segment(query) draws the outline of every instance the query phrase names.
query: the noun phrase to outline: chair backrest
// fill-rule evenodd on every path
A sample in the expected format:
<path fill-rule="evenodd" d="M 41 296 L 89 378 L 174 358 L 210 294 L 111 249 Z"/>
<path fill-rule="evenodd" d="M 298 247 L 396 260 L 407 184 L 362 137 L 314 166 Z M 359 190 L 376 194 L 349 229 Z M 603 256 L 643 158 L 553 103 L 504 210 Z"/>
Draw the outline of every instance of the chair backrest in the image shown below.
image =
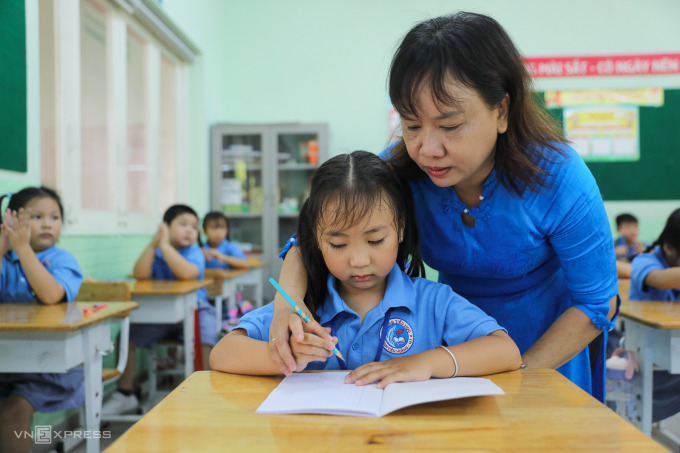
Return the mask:
<path fill-rule="evenodd" d="M 107 282 L 109 281 L 84 281 L 81 286 L 75 301 L 82 302 L 131 301 L 131 292 L 129 282 L 125 281 Z"/>

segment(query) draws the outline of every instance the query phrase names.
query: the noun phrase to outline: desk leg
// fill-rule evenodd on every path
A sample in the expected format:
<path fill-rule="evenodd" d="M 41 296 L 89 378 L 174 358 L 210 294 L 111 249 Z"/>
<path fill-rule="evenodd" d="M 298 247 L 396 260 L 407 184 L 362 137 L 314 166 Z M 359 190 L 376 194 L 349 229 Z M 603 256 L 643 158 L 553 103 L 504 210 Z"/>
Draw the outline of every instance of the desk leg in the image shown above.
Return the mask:
<path fill-rule="evenodd" d="M 626 322 L 626 338 L 627 348 L 635 351 L 641 374 L 640 397 L 640 405 L 641 411 L 639 423 L 639 427 L 646 435 L 651 436 L 653 397 L 653 371 L 654 365 L 653 361 L 654 357 L 653 351 L 652 328 L 627 319 Z"/>
<path fill-rule="evenodd" d="M 185 378 L 190 376 L 194 370 L 194 322 L 195 317 L 194 310 L 196 307 L 196 293 L 194 292 L 189 294 L 185 295 L 185 313 L 183 325 L 185 360 Z"/>
<path fill-rule="evenodd" d="M 82 333 L 84 360 L 85 398 L 85 429 L 89 436 L 86 441 L 86 453 L 99 453 L 100 449 L 99 433 L 100 427 L 103 392 L 102 377 L 102 355 L 106 353 L 110 344 L 109 324 L 103 323 L 84 329 Z"/>
<path fill-rule="evenodd" d="M 254 304 L 256 308 L 262 307 L 263 303 L 263 271 L 261 267 L 255 270 L 256 281 L 255 286 L 255 299 Z"/>
<path fill-rule="evenodd" d="M 220 295 L 219 296 L 215 296 L 215 309 L 217 321 L 217 326 L 216 326 L 218 337 L 222 330 L 222 318 L 223 316 L 222 311 L 223 297 L 224 296 Z"/>

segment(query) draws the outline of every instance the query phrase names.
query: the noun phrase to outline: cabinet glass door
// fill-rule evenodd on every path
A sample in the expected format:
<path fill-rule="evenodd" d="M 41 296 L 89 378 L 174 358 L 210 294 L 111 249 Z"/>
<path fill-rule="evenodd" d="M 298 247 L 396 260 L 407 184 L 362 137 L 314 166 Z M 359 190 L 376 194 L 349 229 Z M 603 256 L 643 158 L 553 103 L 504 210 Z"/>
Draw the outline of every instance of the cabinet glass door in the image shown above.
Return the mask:
<path fill-rule="evenodd" d="M 220 188 L 220 208 L 229 220 L 229 234 L 230 240 L 238 244 L 244 252 L 251 254 L 262 254 L 264 249 L 263 236 L 263 217 L 264 209 L 263 186 L 263 170 L 264 166 L 263 145 L 263 133 L 226 133 L 222 132 L 219 139 L 221 144 L 220 169 L 221 173 Z"/>

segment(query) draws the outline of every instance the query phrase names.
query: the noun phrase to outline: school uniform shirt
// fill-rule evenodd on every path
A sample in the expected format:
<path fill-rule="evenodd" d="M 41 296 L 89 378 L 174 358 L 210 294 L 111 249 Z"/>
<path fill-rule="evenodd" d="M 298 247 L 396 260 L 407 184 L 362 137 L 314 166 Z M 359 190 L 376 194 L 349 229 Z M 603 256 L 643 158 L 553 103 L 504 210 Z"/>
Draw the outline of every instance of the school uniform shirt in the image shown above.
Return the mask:
<path fill-rule="evenodd" d="M 523 353 L 539 339 L 561 314 L 570 307 L 576 307 L 585 313 L 596 327 L 603 330 L 605 337 L 598 355 L 596 380 L 592 382 L 588 347 L 557 370 L 600 400 L 604 401 L 606 334 L 615 324 L 607 319 L 610 299 L 618 293 L 617 273 L 612 235 L 600 192 L 592 175 L 579 155 L 572 148 L 563 145 L 564 156 L 547 149 L 545 159 L 537 164 L 549 175 L 546 187 L 539 187 L 537 191 L 525 190 L 521 197 L 501 183 L 494 168 L 483 184 L 479 207 L 467 208 L 452 187 L 438 187 L 425 174 L 422 179 L 410 181 L 421 242 L 422 256 L 427 265 L 439 272 L 439 281 L 451 286 L 455 291 L 493 317 L 505 328 Z M 468 213 L 475 221 L 475 227 L 464 226 L 461 213 Z M 389 155 L 389 148 L 380 154 L 385 160 Z"/>
<path fill-rule="evenodd" d="M 203 253 L 198 245 L 194 244 L 193 245 L 177 250 L 180 255 L 198 268 L 199 274 L 196 278 L 198 281 L 204 279 L 204 273 L 206 264 Z M 151 278 L 161 280 L 178 280 L 170 267 L 168 265 L 159 248 L 157 248 L 152 264 L 151 271 Z M 208 298 L 207 291 L 204 287 L 197 291 L 199 305 L 207 302 Z"/>
<path fill-rule="evenodd" d="M 226 239 L 224 239 L 215 249 L 220 253 L 225 255 L 232 256 L 236 258 L 247 259 L 245 253 L 235 244 Z M 215 258 L 211 258 L 206 260 L 206 268 L 228 269 L 232 267 L 229 264 Z M 211 247 L 206 243 L 204 245 L 204 249 L 210 249 Z"/>
<path fill-rule="evenodd" d="M 628 245 L 625 238 L 621 236 L 614 241 L 614 246 L 617 247 L 622 246 L 626 246 L 628 251 L 623 255 L 616 255 L 617 259 L 624 258 L 629 259 L 639 254 L 637 247 L 634 244 Z M 642 244 L 647 248 L 648 244 Z"/>
<path fill-rule="evenodd" d="M 0 373 L 0 401 L 12 395 L 21 396 L 29 402 L 36 411 L 49 412 L 74 408 L 82 406 L 85 400 L 83 368 L 77 367 L 62 373 Z M 76 297 L 82 282 L 82 272 L 76 260 L 69 252 L 54 246 L 36 254 L 39 260 L 56 280 L 65 289 L 65 301 L 72 302 Z M 4 255 L 0 277 L 0 302 L 27 302 L 32 303 L 36 298 L 25 276 L 17 255 L 13 250 Z"/>
<path fill-rule="evenodd" d="M 328 292 L 323 305 L 317 311 L 322 326 L 331 328 L 338 339 L 337 347 L 345 359 L 347 368 L 352 369 L 369 362 L 386 360 L 418 353 L 432 349 L 439 345 L 455 345 L 502 329 L 495 320 L 454 292 L 447 286 L 420 278 L 410 278 L 395 265 L 387 277 L 387 286 L 383 300 L 366 314 L 363 323 L 357 313 L 347 306 L 335 290 L 336 280 L 331 274 L 328 280 Z M 243 315 L 237 328 L 245 329 L 249 337 L 268 342 L 269 328 L 273 315 L 273 303 Z M 325 362 L 310 362 L 306 370 L 342 370 L 338 357 L 332 356 Z M 380 341 L 385 327 L 384 344 Z"/>
<path fill-rule="evenodd" d="M 35 255 L 65 291 L 65 301 L 73 301 L 76 297 L 83 279 L 81 269 L 72 254 L 65 250 L 53 246 Z M 37 299 L 26 277 L 18 257 L 12 249 L 5 254 L 0 275 L 0 302 L 32 302 Z"/>
<path fill-rule="evenodd" d="M 656 247 L 652 252 L 639 254 L 633 259 L 631 266 L 631 281 L 629 295 L 629 300 L 646 300 L 669 301 L 680 300 L 680 288 L 664 289 L 657 289 L 644 284 L 644 280 L 651 271 L 659 269 L 661 270 L 670 268 L 663 256 L 661 247 Z"/>

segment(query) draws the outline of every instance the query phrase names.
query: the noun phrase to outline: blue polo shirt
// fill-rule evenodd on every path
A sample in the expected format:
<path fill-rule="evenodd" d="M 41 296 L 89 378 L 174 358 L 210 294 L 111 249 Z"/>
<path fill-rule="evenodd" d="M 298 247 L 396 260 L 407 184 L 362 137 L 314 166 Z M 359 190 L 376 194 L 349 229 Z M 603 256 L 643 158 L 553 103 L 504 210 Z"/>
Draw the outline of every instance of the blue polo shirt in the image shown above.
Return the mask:
<path fill-rule="evenodd" d="M 226 239 L 224 239 L 221 244 L 220 244 L 215 248 L 219 253 L 237 258 L 246 259 L 245 253 L 235 244 Z M 206 268 L 211 268 L 228 269 L 232 267 L 229 264 L 220 260 L 213 258 L 209 258 L 211 259 L 206 260 Z M 204 249 L 209 249 L 211 248 L 207 243 L 204 245 Z"/>
<path fill-rule="evenodd" d="M 38 259 L 55 279 L 65 289 L 65 296 L 64 300 L 70 302 L 75 300 L 83 279 L 81 269 L 72 254 L 65 250 L 53 246 L 36 254 Z M 15 252 L 12 250 L 7 252 L 3 258 L 2 267 L 0 274 L 0 302 L 32 302 L 36 299 L 23 271 L 18 257 Z"/>
<path fill-rule="evenodd" d="M 631 280 L 629 296 L 629 300 L 646 300 L 669 301 L 680 300 L 680 288 L 666 289 L 659 289 L 648 286 L 644 284 L 645 278 L 651 271 L 659 269 L 666 269 L 670 268 L 663 256 L 661 247 L 656 247 L 652 252 L 639 254 L 633 259 L 631 266 Z"/>
<path fill-rule="evenodd" d="M 159 248 L 157 247 L 151 269 L 151 278 L 162 280 L 177 280 L 176 276 L 168 265 Z M 177 250 L 180 255 L 198 268 L 199 274 L 196 279 L 200 280 L 204 279 L 205 263 L 205 259 L 201 249 L 198 245 L 194 244 L 191 246 Z M 198 298 L 198 302 L 204 302 L 208 300 L 206 288 L 202 288 L 197 291 Z"/>
<path fill-rule="evenodd" d="M 353 369 L 363 364 L 374 361 L 380 344 L 381 333 L 389 311 L 389 321 L 380 359 L 382 361 L 430 350 L 441 344 L 454 345 L 504 329 L 491 317 L 456 293 L 448 286 L 420 278 L 410 278 L 395 265 L 387 277 L 387 287 L 383 300 L 366 314 L 364 321 L 342 300 L 335 289 L 336 279 L 330 274 L 328 281 L 328 294 L 318 313 L 322 326 L 335 328 L 338 339 L 338 348 L 347 362 L 347 369 Z M 273 303 L 243 315 L 237 328 L 245 329 L 249 337 L 268 342 L 268 333 L 273 315 Z M 306 370 L 341 370 L 337 357 L 331 357 L 325 362 L 310 362 Z"/>

